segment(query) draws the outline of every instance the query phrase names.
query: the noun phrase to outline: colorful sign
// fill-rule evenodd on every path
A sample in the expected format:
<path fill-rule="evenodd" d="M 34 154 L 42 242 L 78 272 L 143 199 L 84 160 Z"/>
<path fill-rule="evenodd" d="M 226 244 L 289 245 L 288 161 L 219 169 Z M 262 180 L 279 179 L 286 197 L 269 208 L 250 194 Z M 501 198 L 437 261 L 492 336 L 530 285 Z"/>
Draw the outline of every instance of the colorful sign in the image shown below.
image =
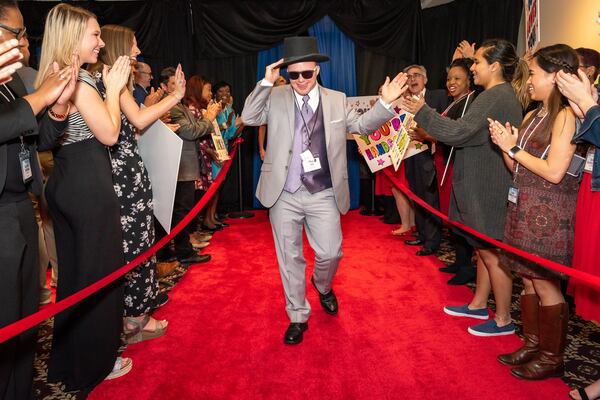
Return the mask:
<path fill-rule="evenodd" d="M 219 127 L 216 121 L 217 120 L 213 120 L 213 126 L 214 130 L 211 135 L 214 147 L 218 157 L 219 161 L 223 162 L 230 159 L 228 152 Z"/>

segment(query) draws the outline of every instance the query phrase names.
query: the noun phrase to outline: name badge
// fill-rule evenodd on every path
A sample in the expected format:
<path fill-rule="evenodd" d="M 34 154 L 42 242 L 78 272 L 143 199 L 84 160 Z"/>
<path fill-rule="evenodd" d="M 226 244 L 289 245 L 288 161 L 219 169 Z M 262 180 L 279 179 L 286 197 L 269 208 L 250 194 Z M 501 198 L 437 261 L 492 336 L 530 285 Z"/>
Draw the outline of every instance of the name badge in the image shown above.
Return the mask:
<path fill-rule="evenodd" d="M 317 170 L 319 170 L 321 167 L 320 161 L 318 156 L 315 157 L 310 150 L 306 150 L 301 154 L 302 164 L 304 172 L 311 172 Z"/>
<path fill-rule="evenodd" d="M 23 182 L 27 183 L 32 179 L 33 175 L 31 166 L 30 155 L 29 151 L 23 147 L 19 153 L 19 158 L 22 174 Z"/>
<path fill-rule="evenodd" d="M 510 186 L 509 188 L 508 197 L 508 201 L 516 205 L 517 203 L 519 190 L 518 188 L 514 186 Z"/>

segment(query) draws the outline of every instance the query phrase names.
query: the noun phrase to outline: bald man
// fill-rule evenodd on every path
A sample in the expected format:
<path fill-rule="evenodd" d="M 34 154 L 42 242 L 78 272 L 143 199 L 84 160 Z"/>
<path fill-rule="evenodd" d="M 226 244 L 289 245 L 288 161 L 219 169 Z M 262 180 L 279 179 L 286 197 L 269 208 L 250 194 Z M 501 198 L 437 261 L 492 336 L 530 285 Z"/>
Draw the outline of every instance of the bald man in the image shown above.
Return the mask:
<path fill-rule="evenodd" d="M 147 90 L 150 86 L 152 78 L 153 78 L 151 68 L 149 65 L 143 62 L 137 62 L 137 64 L 134 73 L 134 81 L 135 81 L 133 94 L 136 101 L 139 105 L 143 104 L 148 92 Z"/>

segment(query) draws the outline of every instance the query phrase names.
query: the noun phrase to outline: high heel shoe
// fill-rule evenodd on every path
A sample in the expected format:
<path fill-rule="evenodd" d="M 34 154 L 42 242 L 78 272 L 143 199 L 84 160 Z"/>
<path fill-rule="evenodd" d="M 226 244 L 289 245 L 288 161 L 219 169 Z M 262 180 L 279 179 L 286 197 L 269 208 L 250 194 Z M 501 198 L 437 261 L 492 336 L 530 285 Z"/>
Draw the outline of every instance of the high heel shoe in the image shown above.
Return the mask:
<path fill-rule="evenodd" d="M 163 336 L 166 332 L 167 326 L 167 321 L 163 320 L 162 321 L 156 320 L 156 326 L 154 330 L 145 330 L 144 328 L 148 323 L 150 319 L 150 315 L 147 313 L 141 321 L 133 317 L 126 317 L 124 330 L 126 338 L 126 342 L 129 344 L 141 343 L 140 342 L 157 338 Z M 133 326 L 133 328 L 128 328 L 128 326 Z"/>

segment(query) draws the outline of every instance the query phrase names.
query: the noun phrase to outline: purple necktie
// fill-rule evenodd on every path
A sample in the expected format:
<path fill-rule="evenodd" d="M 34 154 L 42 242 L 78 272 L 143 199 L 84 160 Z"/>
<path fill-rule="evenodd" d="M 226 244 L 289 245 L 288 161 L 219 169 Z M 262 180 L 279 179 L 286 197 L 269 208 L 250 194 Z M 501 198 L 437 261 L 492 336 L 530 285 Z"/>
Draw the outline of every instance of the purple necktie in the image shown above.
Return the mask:
<path fill-rule="evenodd" d="M 309 145 L 309 122 L 312 118 L 314 113 L 308 102 L 309 102 L 310 98 L 307 94 L 303 98 L 303 105 L 301 110 L 304 122 L 306 125 L 302 127 L 305 128 L 301 131 L 303 132 L 303 150 L 308 149 Z"/>

